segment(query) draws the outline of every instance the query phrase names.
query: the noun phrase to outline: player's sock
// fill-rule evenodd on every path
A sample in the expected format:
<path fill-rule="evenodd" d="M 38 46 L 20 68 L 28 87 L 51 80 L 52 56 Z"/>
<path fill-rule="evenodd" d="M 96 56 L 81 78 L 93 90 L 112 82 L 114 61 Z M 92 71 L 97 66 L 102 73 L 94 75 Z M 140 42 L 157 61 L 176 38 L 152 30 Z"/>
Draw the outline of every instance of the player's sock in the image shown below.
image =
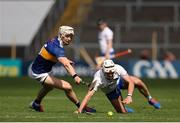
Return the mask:
<path fill-rule="evenodd" d="M 31 101 L 29 108 L 33 109 L 38 112 L 44 112 L 44 110 L 42 106 L 43 105 L 37 104 L 34 100 L 32 103 Z"/>
<path fill-rule="evenodd" d="M 41 102 L 41 100 L 36 99 L 34 101 L 36 104 L 40 104 Z"/>
<path fill-rule="evenodd" d="M 80 105 L 80 102 L 78 102 L 75 104 L 79 109 Z"/>
<path fill-rule="evenodd" d="M 154 108 L 159 109 L 161 108 L 161 105 L 156 99 L 152 98 L 148 101 L 150 105 L 154 106 Z"/>
<path fill-rule="evenodd" d="M 152 96 L 148 95 L 150 96 L 147 96 L 148 101 L 152 99 Z"/>

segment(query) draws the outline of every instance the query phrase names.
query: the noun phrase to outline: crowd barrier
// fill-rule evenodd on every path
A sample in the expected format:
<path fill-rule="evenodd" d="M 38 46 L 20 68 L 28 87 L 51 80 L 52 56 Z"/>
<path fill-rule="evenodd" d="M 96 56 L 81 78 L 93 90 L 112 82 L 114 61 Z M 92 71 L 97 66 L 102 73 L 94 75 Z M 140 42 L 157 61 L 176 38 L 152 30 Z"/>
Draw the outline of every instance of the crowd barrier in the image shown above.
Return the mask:
<path fill-rule="evenodd" d="M 169 62 L 167 61 L 157 61 L 137 60 L 130 60 L 128 61 L 123 62 L 118 62 L 118 64 L 122 65 L 128 72 L 131 75 L 133 75 L 144 78 L 171 78 L 173 79 L 180 78 L 180 61 Z M 31 63 L 31 61 L 22 61 L 18 59 L 13 60 L 11 59 L 0 59 L 0 77 L 13 77 L 26 76 L 28 72 L 29 66 Z M 77 72 L 80 76 L 93 76 L 93 75 L 95 72 L 95 70 L 94 70 L 88 66 L 85 62 L 80 61 L 75 63 L 75 68 Z M 52 69 L 52 73 L 57 76 L 64 76 L 68 75 L 64 67 L 60 64 L 56 64 Z"/>
<path fill-rule="evenodd" d="M 22 61 L 19 59 L 0 59 L 0 77 L 18 77 L 22 75 Z"/>

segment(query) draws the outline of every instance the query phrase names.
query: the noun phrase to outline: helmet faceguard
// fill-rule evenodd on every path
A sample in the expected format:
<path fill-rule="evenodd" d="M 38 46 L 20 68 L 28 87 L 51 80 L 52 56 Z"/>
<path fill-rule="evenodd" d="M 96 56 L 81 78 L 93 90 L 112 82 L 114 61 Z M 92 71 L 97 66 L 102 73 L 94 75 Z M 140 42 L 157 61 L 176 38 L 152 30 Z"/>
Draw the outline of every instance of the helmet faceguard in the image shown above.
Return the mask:
<path fill-rule="evenodd" d="M 114 76 L 115 69 L 115 65 L 113 61 L 111 60 L 106 60 L 103 62 L 102 69 L 106 78 L 110 80 L 112 80 Z"/>

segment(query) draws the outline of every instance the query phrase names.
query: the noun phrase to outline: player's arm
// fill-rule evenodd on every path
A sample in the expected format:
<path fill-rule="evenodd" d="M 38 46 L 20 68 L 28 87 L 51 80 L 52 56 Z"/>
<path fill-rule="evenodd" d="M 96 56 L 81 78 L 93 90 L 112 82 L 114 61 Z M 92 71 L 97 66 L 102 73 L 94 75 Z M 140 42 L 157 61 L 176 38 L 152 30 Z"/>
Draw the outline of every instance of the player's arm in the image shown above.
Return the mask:
<path fill-rule="evenodd" d="M 78 113 L 82 113 L 82 112 L 84 108 L 87 104 L 88 102 L 94 94 L 95 92 L 95 91 L 91 89 L 91 90 L 88 91 L 81 104 L 79 108 L 78 109 Z"/>
<path fill-rule="evenodd" d="M 81 78 L 76 74 L 75 70 L 72 65 L 72 61 L 68 59 L 65 57 L 60 57 L 59 56 L 58 61 L 63 64 L 68 73 L 72 76 L 74 77 L 72 78 L 74 78 L 76 83 L 79 84 L 81 82 Z"/>
<path fill-rule="evenodd" d="M 82 112 L 84 108 L 87 104 L 93 95 L 94 95 L 95 91 L 97 91 L 97 90 L 100 85 L 99 83 L 98 85 L 97 79 L 98 81 L 97 73 L 95 73 L 95 77 L 90 86 L 87 93 L 82 102 L 80 106 L 77 111 L 77 113 L 82 113 Z"/>
<path fill-rule="evenodd" d="M 121 76 L 125 81 L 123 82 L 127 82 L 128 88 L 128 92 L 127 96 L 123 101 L 123 103 L 128 104 L 132 102 L 132 96 L 134 89 L 134 83 L 130 76 L 129 76 L 127 72 L 123 67 L 119 65 L 115 65 L 116 69 L 116 71 L 120 77 Z"/>
<path fill-rule="evenodd" d="M 126 80 L 124 81 L 128 83 L 128 92 L 127 96 L 123 101 L 123 103 L 128 104 L 132 102 L 132 96 L 134 89 L 134 82 L 133 81 L 128 74 L 122 77 L 124 78 L 122 79 Z"/>

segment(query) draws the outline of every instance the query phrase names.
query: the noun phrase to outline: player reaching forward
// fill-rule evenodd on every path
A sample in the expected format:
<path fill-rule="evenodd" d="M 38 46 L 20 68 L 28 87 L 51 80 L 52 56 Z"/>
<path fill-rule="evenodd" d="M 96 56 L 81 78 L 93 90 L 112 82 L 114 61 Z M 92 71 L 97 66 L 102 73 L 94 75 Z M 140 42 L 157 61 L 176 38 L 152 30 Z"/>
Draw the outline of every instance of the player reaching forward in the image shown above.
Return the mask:
<path fill-rule="evenodd" d="M 81 106 L 79 108 L 76 112 L 76 113 L 80 113 L 84 110 L 83 109 L 98 88 L 102 88 L 101 89 L 106 95 L 117 112 L 120 113 L 132 112 L 132 110 L 127 108 L 125 108 L 124 104 L 128 104 L 132 102 L 132 96 L 134 88 L 134 85 L 138 88 L 141 93 L 148 99 L 149 104 L 153 105 L 155 108 L 159 109 L 161 106 L 159 102 L 158 102 L 153 98 L 151 96 L 146 86 L 139 78 L 132 76 L 128 75 L 127 71 L 121 66 L 117 64 L 113 64 L 115 63 L 111 60 L 105 60 L 103 63 L 102 68 L 95 73 L 94 78 L 88 91 L 85 97 L 82 102 Z M 121 89 L 128 89 L 128 93 L 126 98 L 123 101 L 121 94 Z"/>
<path fill-rule="evenodd" d="M 74 30 L 72 27 L 68 26 L 60 26 L 58 36 L 51 40 L 48 40 L 44 45 L 38 55 L 33 62 L 29 73 L 30 77 L 39 81 L 42 86 L 37 96 L 34 101 L 30 104 L 30 108 L 34 109 L 35 111 L 42 112 L 44 111 L 41 105 L 42 100 L 47 94 L 49 92 L 54 88 L 64 90 L 66 95 L 69 99 L 71 101 L 78 107 L 80 106 L 80 103 L 76 96 L 75 92 L 73 91 L 72 87 L 69 82 L 65 81 L 66 80 L 59 79 L 51 75 L 51 70 L 53 66 L 54 65 L 58 62 L 62 63 L 67 71 L 74 79 L 77 84 L 79 84 L 82 80 L 77 74 L 75 70 L 72 65 L 74 63 L 66 57 L 65 54 L 64 46 L 69 45 L 71 42 L 74 35 Z M 84 110 L 88 112 L 95 112 L 95 110 L 86 106 Z"/>
<path fill-rule="evenodd" d="M 83 109 L 90 99 L 98 89 L 99 87 L 106 95 L 106 96 L 109 100 L 115 109 L 118 113 L 126 113 L 131 111 L 125 107 L 124 104 L 130 104 L 132 101 L 132 96 L 134 88 L 134 83 L 131 78 L 127 73 L 125 69 L 117 64 L 116 66 L 112 60 L 105 60 L 103 63 L 102 68 L 95 73 L 94 78 L 89 88 L 88 92 L 83 100 L 81 105 L 76 113 L 80 113 L 84 110 Z M 118 81 L 123 78 L 128 84 L 128 92 L 127 96 L 123 101 L 121 94 L 120 88 L 118 88 L 117 81 Z"/>

